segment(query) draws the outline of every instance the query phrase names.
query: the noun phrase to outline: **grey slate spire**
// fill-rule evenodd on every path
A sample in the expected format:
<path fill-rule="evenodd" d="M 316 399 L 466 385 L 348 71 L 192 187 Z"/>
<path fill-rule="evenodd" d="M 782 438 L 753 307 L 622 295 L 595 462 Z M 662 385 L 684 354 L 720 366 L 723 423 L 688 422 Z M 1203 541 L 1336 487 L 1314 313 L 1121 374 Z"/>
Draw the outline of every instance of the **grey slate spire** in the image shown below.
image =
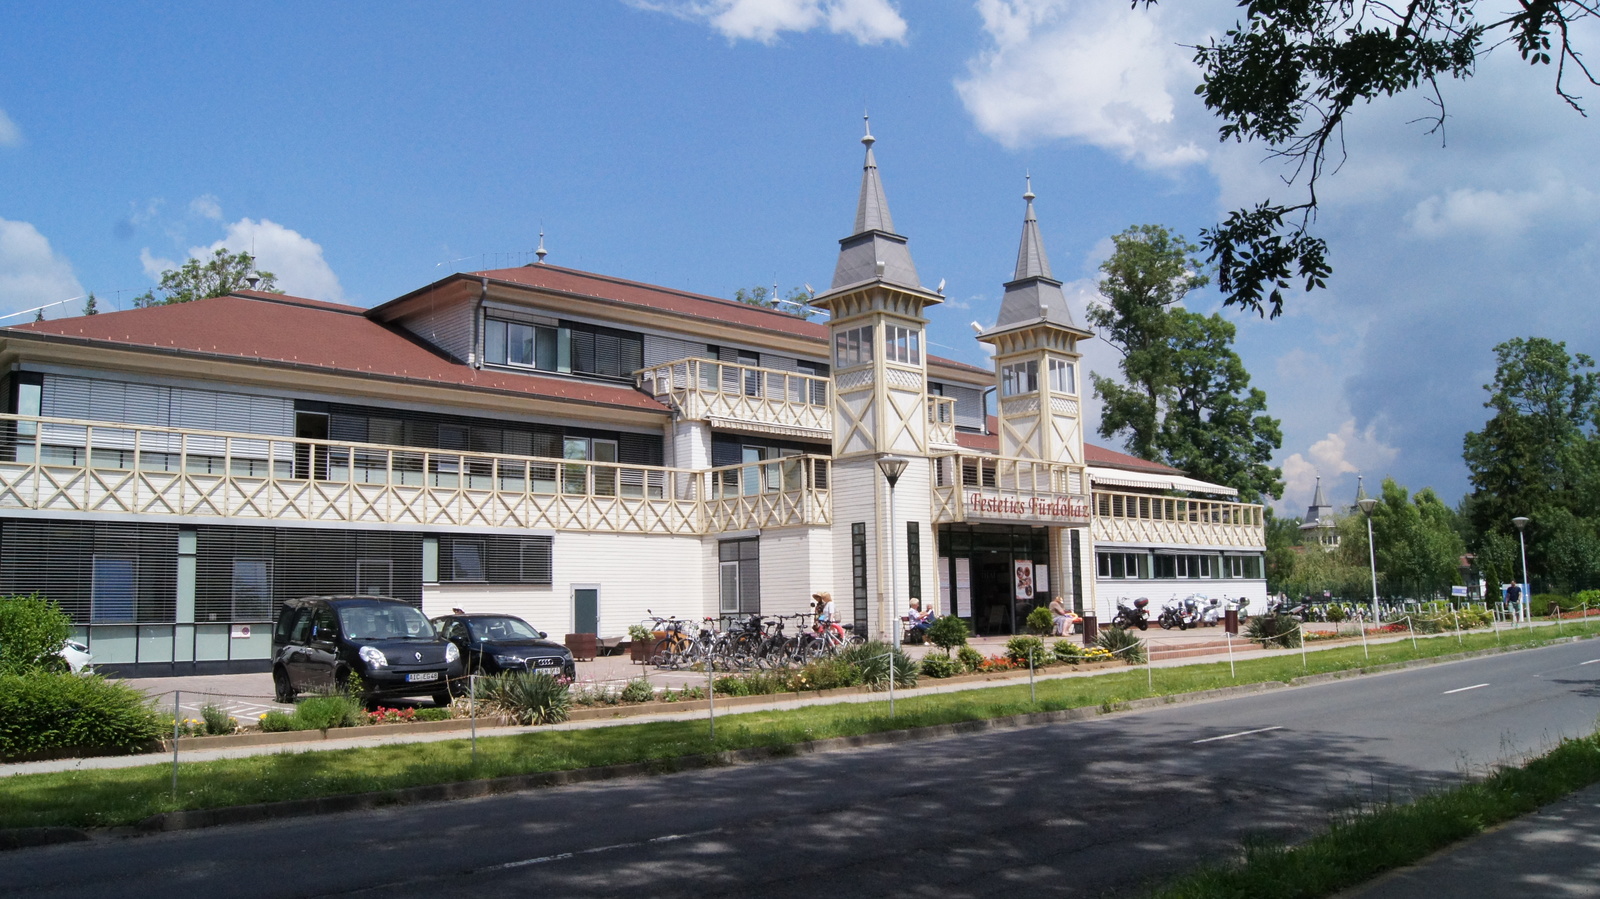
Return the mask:
<path fill-rule="evenodd" d="M 871 135 L 869 123 L 862 141 L 866 148 L 860 196 L 852 235 L 840 241 L 841 249 L 831 287 L 835 288 L 876 279 L 895 285 L 921 289 L 920 282 L 905 237 L 894 233 L 892 219 L 872 148 L 875 138 Z"/>
<path fill-rule="evenodd" d="M 1013 279 L 1005 284 L 1001 307 L 996 325 L 989 332 L 998 332 L 1022 325 L 1048 323 L 1074 329 L 1078 328 L 1068 307 L 1059 281 L 1053 278 L 1033 207 L 1034 194 L 1029 176 L 1024 196 L 1027 206 Z"/>
<path fill-rule="evenodd" d="M 1325 519 L 1333 519 L 1333 508 L 1326 502 L 1320 482 L 1320 477 L 1316 477 L 1314 495 L 1304 521 L 1308 523 Z"/>

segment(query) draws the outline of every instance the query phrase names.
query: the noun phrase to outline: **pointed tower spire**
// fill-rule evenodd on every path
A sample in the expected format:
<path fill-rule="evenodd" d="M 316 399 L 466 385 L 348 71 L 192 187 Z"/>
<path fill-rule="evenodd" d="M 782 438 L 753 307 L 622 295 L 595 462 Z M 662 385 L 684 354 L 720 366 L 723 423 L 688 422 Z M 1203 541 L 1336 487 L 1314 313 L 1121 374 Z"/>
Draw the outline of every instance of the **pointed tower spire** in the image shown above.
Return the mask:
<path fill-rule="evenodd" d="M 1074 329 L 1078 328 L 1067 304 L 1059 281 L 1053 278 L 1033 206 L 1035 195 L 1031 188 L 1031 175 L 1028 175 L 1023 196 L 1026 203 L 1023 227 L 1013 279 L 1005 284 L 1001 307 L 996 325 L 986 334 L 1039 323 L 1048 323 Z"/>
<path fill-rule="evenodd" d="M 870 120 L 865 115 L 866 131 L 861 140 L 866 148 L 861 186 L 854 226 L 854 233 L 841 241 L 841 251 L 831 289 L 876 279 L 904 287 L 921 288 L 905 237 L 895 233 L 885 193 L 872 148 L 877 139 L 870 134 Z"/>
<path fill-rule="evenodd" d="M 548 253 L 544 245 L 544 230 L 539 231 L 539 243 L 535 253 L 537 260 L 535 264 L 543 264 Z"/>

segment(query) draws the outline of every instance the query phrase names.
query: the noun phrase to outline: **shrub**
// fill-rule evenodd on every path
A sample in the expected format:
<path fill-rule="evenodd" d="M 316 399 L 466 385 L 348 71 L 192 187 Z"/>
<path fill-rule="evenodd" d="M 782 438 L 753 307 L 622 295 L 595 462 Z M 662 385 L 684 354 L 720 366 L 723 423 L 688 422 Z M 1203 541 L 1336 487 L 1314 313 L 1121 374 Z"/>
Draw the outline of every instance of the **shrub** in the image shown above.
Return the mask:
<path fill-rule="evenodd" d="M 523 671 L 506 673 L 486 678 L 480 688 L 480 694 L 488 704 L 521 725 L 559 723 L 567 720 L 571 704 L 570 684 L 566 679 L 534 672 Z"/>
<path fill-rule="evenodd" d="M 932 654 L 923 658 L 920 664 L 920 673 L 925 676 L 938 679 L 953 677 L 962 671 L 960 664 L 954 659 L 945 655 Z"/>
<path fill-rule="evenodd" d="M 945 651 L 948 656 L 955 648 L 966 646 L 969 633 L 965 619 L 953 615 L 948 615 L 936 619 L 931 623 L 927 631 L 927 640 Z"/>
<path fill-rule="evenodd" d="M 642 643 L 649 642 L 653 635 L 651 630 L 647 627 L 641 624 L 635 624 L 628 627 L 629 639 L 631 643 Z"/>
<path fill-rule="evenodd" d="M 53 601 L 37 594 L 0 597 L 0 674 L 22 674 L 35 671 L 58 672 L 66 670 L 66 663 L 58 654 L 70 633 L 70 620 Z"/>
<path fill-rule="evenodd" d="M 1043 635 L 1048 634 L 1053 630 L 1054 617 L 1048 607 L 1041 606 L 1035 608 L 1029 612 L 1025 620 L 1025 625 L 1029 632 L 1035 635 Z"/>
<path fill-rule="evenodd" d="M 237 721 L 228 715 L 225 710 L 213 704 L 208 703 L 202 707 L 201 712 L 206 734 L 211 735 L 232 734 L 237 727 Z"/>
<path fill-rule="evenodd" d="M 1144 644 L 1134 633 L 1124 627 L 1112 626 L 1100 631 L 1095 644 L 1130 665 L 1143 663 L 1146 659 Z"/>
<path fill-rule="evenodd" d="M 141 752 L 161 736 L 160 717 L 141 692 L 98 676 L 34 673 L 26 676 L 0 675 L 0 757 L 67 749 L 108 754 Z"/>
<path fill-rule="evenodd" d="M 822 690 L 856 686 L 862 684 L 862 674 L 860 669 L 839 657 L 819 659 L 809 663 L 791 675 L 787 682 L 788 689 L 797 692 L 812 690 Z"/>
<path fill-rule="evenodd" d="M 1561 608 L 1565 603 L 1569 602 L 1568 598 L 1559 594 L 1534 594 L 1529 599 L 1529 611 L 1532 616 L 1544 616 L 1552 614 L 1552 608 Z"/>
<path fill-rule="evenodd" d="M 645 678 L 636 678 L 629 681 L 621 692 L 620 697 L 623 702 L 637 703 L 648 702 L 655 698 L 654 690 Z"/>
<path fill-rule="evenodd" d="M 956 660 L 963 670 L 969 672 L 978 670 L 984 661 L 983 655 L 977 650 L 970 646 L 962 645 L 955 655 Z"/>
<path fill-rule="evenodd" d="M 894 658 L 892 668 L 895 687 L 915 687 L 920 669 L 917 662 L 911 659 L 904 651 L 878 641 L 871 641 L 866 643 L 848 646 L 837 655 L 840 660 L 855 667 L 860 673 L 860 683 L 874 689 L 885 689 L 889 682 L 891 670 L 890 657 Z"/>
<path fill-rule="evenodd" d="M 294 730 L 327 730 L 331 728 L 354 727 L 367 722 L 367 715 L 360 701 L 349 695 L 336 694 L 310 697 L 301 702 L 294 713 Z"/>
<path fill-rule="evenodd" d="M 1035 667 L 1043 665 L 1047 656 L 1043 640 L 1036 636 L 1017 636 L 1009 639 L 1005 646 L 1004 655 L 1011 661 L 1019 667 L 1027 667 L 1030 663 L 1030 657 Z"/>
<path fill-rule="evenodd" d="M 442 708 L 434 707 L 432 708 L 419 708 L 415 709 L 414 720 L 419 721 L 434 721 L 449 720 L 452 716 L 452 710 L 449 708 Z"/>
<path fill-rule="evenodd" d="M 1289 648 L 1301 646 L 1300 622 L 1292 616 L 1281 613 L 1267 615 L 1261 615 L 1251 618 L 1247 625 L 1246 637 L 1266 648 L 1275 646 Z"/>
<path fill-rule="evenodd" d="M 273 710 L 262 715 L 259 720 L 258 725 L 262 732 L 285 732 L 297 729 L 295 718 L 289 714 L 278 710 Z"/>
<path fill-rule="evenodd" d="M 1050 649 L 1057 661 L 1077 664 L 1083 657 L 1084 649 L 1071 639 L 1063 639 L 1055 642 Z"/>
<path fill-rule="evenodd" d="M 1585 590 L 1572 595 L 1570 608 L 1592 610 L 1600 607 L 1600 590 Z"/>

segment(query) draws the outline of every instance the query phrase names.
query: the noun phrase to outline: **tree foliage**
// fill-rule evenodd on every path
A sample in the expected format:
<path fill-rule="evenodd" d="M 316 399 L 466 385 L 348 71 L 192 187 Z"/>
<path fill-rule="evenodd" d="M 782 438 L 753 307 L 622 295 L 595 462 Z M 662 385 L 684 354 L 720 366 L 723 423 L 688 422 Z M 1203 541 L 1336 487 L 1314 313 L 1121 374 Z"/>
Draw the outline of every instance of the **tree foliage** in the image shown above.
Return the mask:
<path fill-rule="evenodd" d="M 140 308 L 189 302 L 196 300 L 226 295 L 243 287 L 263 292 L 282 293 L 276 286 L 275 276 L 270 272 L 256 271 L 253 257 L 247 253 L 229 253 L 226 248 L 218 248 L 210 259 L 203 261 L 197 258 L 189 258 L 179 269 L 168 269 L 162 273 L 158 289 L 161 296 L 150 290 L 134 298 L 134 306 Z M 247 280 L 255 277 L 259 281 L 252 287 Z"/>
<path fill-rule="evenodd" d="M 1493 413 L 1482 429 L 1465 435 L 1463 455 L 1474 492 L 1464 504 L 1472 518 L 1480 567 L 1500 584 L 1520 579 L 1520 552 L 1512 519 L 1523 515 L 1530 519 L 1526 535 L 1530 578 L 1562 592 L 1600 585 L 1600 459 L 1600 377 L 1593 359 L 1583 354 L 1569 354 L 1564 343 L 1532 337 L 1511 339 L 1495 347 L 1497 366 L 1486 407 Z M 1513 561 L 1504 558 L 1508 547 L 1519 554 Z"/>
<path fill-rule="evenodd" d="M 742 288 L 736 290 L 734 298 L 738 302 L 761 308 L 771 309 L 808 320 L 816 314 L 816 310 L 808 305 L 810 295 L 804 288 L 792 288 L 787 295 L 780 296 L 775 286 L 771 289 L 761 286 L 746 289 Z"/>
<path fill-rule="evenodd" d="M 1554 66 L 1554 92 L 1581 114 L 1572 80 L 1597 83 L 1572 40 L 1572 26 L 1600 12 L 1594 0 L 1530 0 L 1512 5 L 1508 13 L 1467 0 L 1412 0 L 1398 5 L 1364 0 L 1282 0 L 1239 3 L 1244 17 L 1221 36 L 1193 49 L 1203 77 L 1195 92 L 1219 119 L 1221 140 L 1260 141 L 1290 166 L 1289 184 L 1303 188 L 1300 198 L 1286 203 L 1269 200 L 1232 212 L 1220 225 L 1202 232 L 1202 245 L 1209 253 L 1227 301 L 1275 317 L 1282 312 L 1285 291 L 1297 280 L 1308 290 L 1322 287 L 1331 273 L 1325 241 L 1309 233 L 1318 205 L 1317 187 L 1330 165 L 1336 169 L 1344 157 L 1343 127 L 1353 110 L 1374 100 L 1422 89 L 1436 112 L 1424 120 L 1433 133 L 1441 130 L 1447 117 L 1441 82 L 1475 75 L 1479 60 L 1493 48 L 1511 43 L 1528 64 Z M 1153 6 L 1158 0 L 1132 0 L 1132 6 Z"/>
<path fill-rule="evenodd" d="M 1219 315 L 1204 316 L 1181 307 L 1182 298 L 1209 282 L 1192 255 L 1197 248 L 1158 225 L 1140 225 L 1113 236 L 1114 252 L 1103 265 L 1100 292 L 1106 303 L 1089 307 L 1088 317 L 1103 338 L 1121 354 L 1120 367 L 1125 383 L 1096 374 L 1090 378 L 1104 405 L 1099 433 L 1106 438 L 1121 437 L 1130 454 L 1185 470 L 1196 478 L 1235 487 L 1246 500 L 1282 494 L 1281 471 L 1268 463 L 1283 440 L 1278 421 L 1266 415 L 1266 394 L 1250 385 L 1250 377 L 1233 346 L 1236 327 Z"/>
<path fill-rule="evenodd" d="M 0 675 L 18 675 L 31 673 L 64 671 L 67 665 L 58 654 L 70 634 L 70 620 L 53 601 L 40 595 L 0 596 Z"/>

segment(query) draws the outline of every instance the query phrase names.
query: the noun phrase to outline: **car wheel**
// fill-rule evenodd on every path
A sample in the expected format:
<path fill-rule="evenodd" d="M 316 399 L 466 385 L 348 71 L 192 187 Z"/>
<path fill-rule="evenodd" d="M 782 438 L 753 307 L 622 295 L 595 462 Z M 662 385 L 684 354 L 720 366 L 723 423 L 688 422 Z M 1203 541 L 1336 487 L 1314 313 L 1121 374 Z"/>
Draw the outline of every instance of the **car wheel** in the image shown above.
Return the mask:
<path fill-rule="evenodd" d="M 451 703 L 453 699 L 451 692 L 446 691 L 433 694 L 432 698 L 435 705 L 442 707 L 448 707 Z"/>
<path fill-rule="evenodd" d="M 273 673 L 274 693 L 275 701 L 282 704 L 293 704 L 296 699 L 296 691 L 289 679 L 285 670 L 281 668 L 274 668 Z"/>

